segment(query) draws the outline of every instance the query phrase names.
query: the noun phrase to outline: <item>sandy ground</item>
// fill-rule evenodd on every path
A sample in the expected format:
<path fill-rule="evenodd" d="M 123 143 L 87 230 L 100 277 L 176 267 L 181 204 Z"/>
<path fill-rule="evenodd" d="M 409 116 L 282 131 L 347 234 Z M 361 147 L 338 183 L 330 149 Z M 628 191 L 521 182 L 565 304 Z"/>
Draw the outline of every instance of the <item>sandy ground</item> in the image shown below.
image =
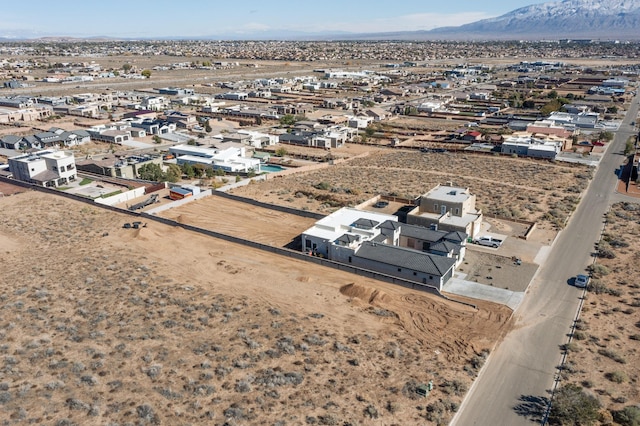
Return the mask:
<path fill-rule="evenodd" d="M 283 247 L 290 244 L 305 230 L 314 225 L 315 219 L 290 214 L 216 196 L 210 196 L 163 212 L 159 215 L 182 223 L 186 223 L 225 234 L 239 237 L 278 247 Z"/>
<path fill-rule="evenodd" d="M 477 196 L 476 206 L 485 213 L 502 217 L 537 221 L 542 229 L 561 229 L 578 202 L 580 193 L 585 189 L 593 171 L 583 165 L 567 165 L 529 159 L 486 156 L 463 153 L 421 153 L 410 150 L 374 150 L 367 156 L 354 158 L 330 167 L 306 173 L 301 173 L 238 188 L 231 191 L 235 194 L 262 201 L 298 208 L 304 208 L 326 214 L 345 205 L 353 206 L 380 194 L 389 194 L 411 199 L 420 196 L 439 184 L 467 187 Z"/>
<path fill-rule="evenodd" d="M 310 424 L 430 424 L 450 418 L 489 351 L 509 328 L 510 309 L 477 300 L 478 310 L 426 294 L 205 237 L 153 222 L 143 229 L 122 229 L 127 216 L 57 197 L 31 191 L 0 199 L 0 251 L 2 258 L 0 321 L 0 421 L 9 423 L 74 424 Z M 427 399 L 414 399 L 413 387 L 433 379 L 436 388 Z"/>
<path fill-rule="evenodd" d="M 563 383 L 570 382 L 578 384 L 597 397 L 603 408 L 603 420 L 611 419 L 611 412 L 631 406 L 640 404 L 640 324 L 638 316 L 640 305 L 640 272 L 637 266 L 640 259 L 637 242 L 640 231 L 640 203 L 617 203 L 610 211 L 600 247 L 610 251 L 615 257 L 611 259 L 598 258 L 589 290 L 586 296 L 569 349 L 566 365 L 562 372 Z"/>

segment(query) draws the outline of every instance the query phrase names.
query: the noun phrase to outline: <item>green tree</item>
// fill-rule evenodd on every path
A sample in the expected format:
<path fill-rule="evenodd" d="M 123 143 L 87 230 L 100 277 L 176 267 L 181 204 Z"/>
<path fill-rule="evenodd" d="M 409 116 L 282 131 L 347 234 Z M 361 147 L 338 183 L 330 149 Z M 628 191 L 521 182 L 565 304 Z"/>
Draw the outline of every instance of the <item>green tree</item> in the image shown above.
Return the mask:
<path fill-rule="evenodd" d="M 182 173 L 188 177 L 190 179 L 195 177 L 195 173 L 194 169 L 192 165 L 188 163 L 183 163 L 181 167 L 181 169 Z"/>
<path fill-rule="evenodd" d="M 290 114 L 286 114 L 280 118 L 280 124 L 283 125 L 291 125 L 295 124 L 296 120 L 296 118 L 294 115 Z"/>
<path fill-rule="evenodd" d="M 125 63 L 122 67 L 122 68 L 125 73 L 129 73 L 132 67 L 132 65 L 128 63 Z"/>
<path fill-rule="evenodd" d="M 557 91 L 553 90 L 552 90 L 547 94 L 547 98 L 551 99 L 555 99 L 559 96 L 558 95 Z"/>
<path fill-rule="evenodd" d="M 179 166 L 175 164 L 169 164 L 167 169 L 166 176 L 166 180 L 173 183 L 178 181 L 181 179 L 182 173 L 182 172 Z"/>
<path fill-rule="evenodd" d="M 161 143 L 162 140 L 161 139 L 158 135 L 154 135 L 152 139 L 153 139 L 154 143 L 158 144 Z"/>
<path fill-rule="evenodd" d="M 583 388 L 575 384 L 569 383 L 561 387 L 556 393 L 553 400 L 549 419 L 551 424 L 558 425 L 563 425 L 580 426 L 593 424 L 598 418 L 598 412 L 600 408 L 600 403 L 597 398 L 584 392 Z"/>
<path fill-rule="evenodd" d="M 598 138 L 599 140 L 603 140 L 609 142 L 614 139 L 614 133 L 609 131 L 603 131 L 598 134 Z"/>
<path fill-rule="evenodd" d="M 367 137 L 370 137 L 374 135 L 375 131 L 375 129 L 373 127 L 369 126 L 367 126 L 365 130 L 365 133 Z"/>
<path fill-rule="evenodd" d="M 205 169 L 205 176 L 208 178 L 212 178 L 215 174 L 214 168 L 208 167 L 206 168 Z"/>
<path fill-rule="evenodd" d="M 142 166 L 138 169 L 138 175 L 140 179 L 151 181 L 159 182 L 164 181 L 166 177 L 160 165 L 153 163 L 149 163 Z"/>
<path fill-rule="evenodd" d="M 206 174 L 205 173 L 206 166 L 205 166 L 201 164 L 194 164 L 193 166 L 194 176 L 198 178 L 199 178 Z"/>
<path fill-rule="evenodd" d="M 552 112 L 559 111 L 562 106 L 560 102 L 556 99 L 554 99 L 543 106 L 540 111 L 543 115 L 548 115 L 552 113 Z"/>
<path fill-rule="evenodd" d="M 149 77 L 150 79 L 152 72 L 150 71 L 152 70 L 146 69 L 141 72 L 141 75 L 148 79 Z"/>
<path fill-rule="evenodd" d="M 275 156 L 279 157 L 283 157 L 287 155 L 287 151 L 286 148 L 282 147 L 280 148 L 278 148 L 275 152 Z"/>
<path fill-rule="evenodd" d="M 212 132 L 212 128 L 209 123 L 208 120 L 205 124 L 205 130 L 207 133 L 211 133 Z"/>

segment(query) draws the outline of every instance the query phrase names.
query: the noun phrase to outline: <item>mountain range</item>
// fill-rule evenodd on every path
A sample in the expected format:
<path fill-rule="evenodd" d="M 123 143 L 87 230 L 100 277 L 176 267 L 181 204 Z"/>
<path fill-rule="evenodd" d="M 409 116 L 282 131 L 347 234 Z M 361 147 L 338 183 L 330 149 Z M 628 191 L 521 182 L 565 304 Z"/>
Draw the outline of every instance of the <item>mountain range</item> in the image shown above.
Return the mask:
<path fill-rule="evenodd" d="M 441 27 L 430 30 L 369 33 L 334 32 L 330 33 L 309 33 L 288 31 L 247 33 L 242 35 L 220 34 L 198 37 L 204 40 L 366 40 L 544 40 L 575 39 L 640 41 L 640 0 L 563 0 L 549 2 L 522 7 L 500 16 L 455 27 Z M 0 37 L 0 41 L 11 41 L 29 39 L 46 39 L 79 40 L 78 38 L 62 37 L 51 37 L 41 38 L 32 34 L 13 35 L 9 38 Z M 106 37 L 90 37 L 83 40 L 94 40 L 117 39 Z M 179 40 L 187 37 L 164 37 L 146 39 L 162 39 Z"/>
<path fill-rule="evenodd" d="M 427 31 L 412 31 L 388 33 L 354 34 L 346 37 L 349 39 L 371 40 L 384 39 L 407 40 L 531 40 L 588 39 L 611 40 L 640 40 L 640 0 L 564 0 L 531 5 L 517 9 L 503 15 L 455 27 L 442 27 Z"/>

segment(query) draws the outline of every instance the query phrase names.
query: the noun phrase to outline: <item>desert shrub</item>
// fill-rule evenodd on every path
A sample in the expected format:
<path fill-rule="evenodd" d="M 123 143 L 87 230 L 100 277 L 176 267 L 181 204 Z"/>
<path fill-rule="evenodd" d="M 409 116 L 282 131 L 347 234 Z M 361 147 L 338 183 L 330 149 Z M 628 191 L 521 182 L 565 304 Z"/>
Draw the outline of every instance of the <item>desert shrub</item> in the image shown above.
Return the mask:
<path fill-rule="evenodd" d="M 597 279 L 607 275 L 611 272 L 609 270 L 606 266 L 599 264 L 591 264 L 587 269 L 591 274 L 593 277 Z"/>
<path fill-rule="evenodd" d="M 314 335 L 305 336 L 303 340 L 310 345 L 321 346 L 326 344 L 326 341 L 316 334 L 312 334 Z"/>
<path fill-rule="evenodd" d="M 331 184 L 325 181 L 323 181 L 314 185 L 314 188 L 321 190 L 327 190 L 331 188 Z"/>
<path fill-rule="evenodd" d="M 242 393 L 246 393 L 251 391 L 252 389 L 250 382 L 247 380 L 240 380 L 235 384 L 235 388 L 236 392 Z"/>
<path fill-rule="evenodd" d="M 560 345 L 560 349 L 563 351 L 570 352 L 576 352 L 580 351 L 580 347 L 577 343 L 573 342 L 569 343 L 568 343 Z"/>
<path fill-rule="evenodd" d="M 620 384 L 626 382 L 628 379 L 627 375 L 624 372 L 620 371 L 613 371 L 615 372 L 610 372 L 605 375 L 606 378 L 611 381 L 615 383 Z"/>
<path fill-rule="evenodd" d="M 576 340 L 585 340 L 587 336 L 586 333 L 585 333 L 581 331 L 575 331 L 573 335 L 573 338 Z"/>
<path fill-rule="evenodd" d="M 600 403 L 596 397 L 587 393 L 579 386 L 575 384 L 569 383 L 562 386 L 556 393 L 553 398 L 549 421 L 553 425 L 586 425 L 595 423 L 598 418 L 598 412 L 600 408 Z"/>
<path fill-rule="evenodd" d="M 602 281 L 598 279 L 591 279 L 587 287 L 587 290 L 595 294 L 604 294 L 608 293 L 608 289 L 605 283 Z"/>
<path fill-rule="evenodd" d="M 377 409 L 374 405 L 370 404 L 364 409 L 364 415 L 372 419 L 376 419 L 380 416 Z"/>
<path fill-rule="evenodd" d="M 620 355 L 616 352 L 610 349 L 606 349 L 602 348 L 598 350 L 598 354 L 602 355 L 615 361 L 619 363 L 624 364 L 626 363 L 626 359 L 622 356 Z"/>
<path fill-rule="evenodd" d="M 442 390 L 446 394 L 459 396 L 464 394 L 468 389 L 465 383 L 458 380 L 446 380 L 443 384 L 439 386 Z"/>
<path fill-rule="evenodd" d="M 142 404 L 136 408 L 136 412 L 141 421 L 153 424 L 159 424 L 160 422 L 158 417 L 152 407 L 146 404 Z"/>
<path fill-rule="evenodd" d="M 623 426 L 640 426 L 640 406 L 627 406 L 621 410 L 612 412 L 613 418 L 615 422 Z"/>

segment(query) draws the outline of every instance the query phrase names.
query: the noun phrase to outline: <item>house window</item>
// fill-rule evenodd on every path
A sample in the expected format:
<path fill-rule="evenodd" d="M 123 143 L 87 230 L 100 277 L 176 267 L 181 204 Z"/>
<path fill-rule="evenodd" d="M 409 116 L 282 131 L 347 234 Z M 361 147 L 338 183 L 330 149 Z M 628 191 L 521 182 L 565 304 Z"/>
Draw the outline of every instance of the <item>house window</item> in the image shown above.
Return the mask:
<path fill-rule="evenodd" d="M 458 216 L 459 216 L 460 212 L 459 208 L 456 208 L 455 211 L 455 215 Z"/>
<path fill-rule="evenodd" d="M 434 212 L 438 213 L 436 212 L 438 212 L 438 208 L 439 208 L 438 204 L 434 204 Z"/>
<path fill-rule="evenodd" d="M 417 274 L 417 272 L 414 271 L 413 274 L 415 277 Z"/>
<path fill-rule="evenodd" d="M 397 272 L 401 272 L 402 270 L 403 269 L 399 268 L 398 267 Z"/>
<path fill-rule="evenodd" d="M 431 274 L 429 277 L 429 280 L 433 280 L 433 276 Z"/>
<path fill-rule="evenodd" d="M 350 255 L 348 258 L 348 263 L 352 263 L 352 258 Z"/>

